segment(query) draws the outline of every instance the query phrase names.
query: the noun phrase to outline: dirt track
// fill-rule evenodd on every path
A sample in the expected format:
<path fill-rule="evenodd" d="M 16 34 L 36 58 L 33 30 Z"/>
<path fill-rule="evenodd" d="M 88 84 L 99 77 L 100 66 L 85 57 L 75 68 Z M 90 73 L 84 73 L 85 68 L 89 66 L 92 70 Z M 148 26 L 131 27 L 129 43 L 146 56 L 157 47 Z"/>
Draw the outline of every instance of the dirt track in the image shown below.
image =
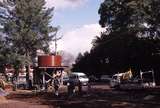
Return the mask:
<path fill-rule="evenodd" d="M 59 97 L 55 97 L 52 93 L 38 93 L 36 94 L 30 91 L 22 91 L 9 93 L 11 94 L 6 97 L 7 98 L 6 102 L 4 102 L 0 104 L 0 108 L 160 108 L 160 92 L 158 91 L 146 91 L 142 90 L 134 91 L 119 91 L 110 89 L 107 85 L 102 84 L 100 84 L 92 86 L 92 89 L 88 92 L 87 93 L 85 88 L 84 91 L 86 91 L 81 94 L 76 94 L 73 96 L 69 98 L 68 97 L 66 93 L 67 92 L 61 92 L 60 96 Z"/>

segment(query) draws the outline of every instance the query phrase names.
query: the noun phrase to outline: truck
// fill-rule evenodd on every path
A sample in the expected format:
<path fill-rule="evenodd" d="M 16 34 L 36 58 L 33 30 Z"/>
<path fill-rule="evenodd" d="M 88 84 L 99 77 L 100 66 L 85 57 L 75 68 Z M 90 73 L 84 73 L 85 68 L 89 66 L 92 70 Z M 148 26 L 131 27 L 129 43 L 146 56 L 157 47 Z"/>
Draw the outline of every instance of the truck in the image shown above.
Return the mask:
<path fill-rule="evenodd" d="M 154 72 L 153 70 L 147 71 L 140 71 L 140 75 L 135 77 L 133 77 L 131 69 L 129 71 L 122 73 L 118 73 L 113 75 L 110 81 L 110 86 L 113 88 L 128 89 L 135 89 L 150 88 L 154 88 L 156 85 L 154 77 Z"/>

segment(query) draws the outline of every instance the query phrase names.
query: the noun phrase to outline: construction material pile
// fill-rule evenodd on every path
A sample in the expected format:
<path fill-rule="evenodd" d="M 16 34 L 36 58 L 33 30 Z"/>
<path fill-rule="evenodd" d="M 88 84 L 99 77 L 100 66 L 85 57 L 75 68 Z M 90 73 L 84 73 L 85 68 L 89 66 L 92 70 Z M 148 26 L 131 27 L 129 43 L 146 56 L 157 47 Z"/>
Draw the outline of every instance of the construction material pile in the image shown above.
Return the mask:
<path fill-rule="evenodd" d="M 1 88 L 0 89 L 0 96 L 5 96 L 9 94 Z"/>

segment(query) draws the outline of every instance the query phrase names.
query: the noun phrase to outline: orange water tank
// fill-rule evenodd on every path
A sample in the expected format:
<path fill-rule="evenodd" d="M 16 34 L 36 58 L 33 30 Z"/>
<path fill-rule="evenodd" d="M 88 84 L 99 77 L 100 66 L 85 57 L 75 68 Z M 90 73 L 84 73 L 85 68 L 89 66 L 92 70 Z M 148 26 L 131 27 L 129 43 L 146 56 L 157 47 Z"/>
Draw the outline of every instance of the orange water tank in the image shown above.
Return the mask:
<path fill-rule="evenodd" d="M 61 66 L 62 57 L 59 55 L 41 55 L 43 56 L 38 56 L 38 66 L 41 67 L 48 67 L 57 66 Z"/>

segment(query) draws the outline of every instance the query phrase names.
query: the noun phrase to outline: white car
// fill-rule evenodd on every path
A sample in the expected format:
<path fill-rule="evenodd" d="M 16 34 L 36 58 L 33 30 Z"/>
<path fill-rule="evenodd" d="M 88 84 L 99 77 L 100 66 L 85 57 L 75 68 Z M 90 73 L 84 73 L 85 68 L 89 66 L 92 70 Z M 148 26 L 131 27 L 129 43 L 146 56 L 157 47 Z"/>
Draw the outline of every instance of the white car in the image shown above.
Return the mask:
<path fill-rule="evenodd" d="M 72 72 L 69 76 L 69 81 L 75 82 L 73 83 L 76 85 L 80 84 L 83 85 L 88 85 L 89 79 L 86 75 L 87 74 L 85 74 L 81 72 Z"/>

